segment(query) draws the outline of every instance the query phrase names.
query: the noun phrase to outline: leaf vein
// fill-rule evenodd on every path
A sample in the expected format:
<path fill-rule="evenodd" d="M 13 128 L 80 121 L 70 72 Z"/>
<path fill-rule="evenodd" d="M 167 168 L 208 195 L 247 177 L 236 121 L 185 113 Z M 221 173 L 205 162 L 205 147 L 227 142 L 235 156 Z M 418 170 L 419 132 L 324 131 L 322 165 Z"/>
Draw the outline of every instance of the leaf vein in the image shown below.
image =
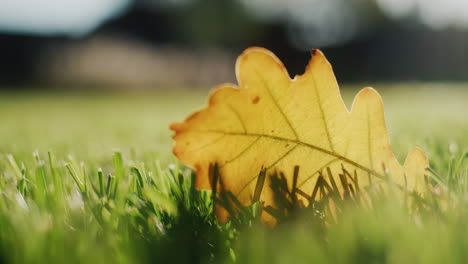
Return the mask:
<path fill-rule="evenodd" d="M 313 87 L 313 91 L 314 89 L 317 99 L 318 106 L 322 117 L 323 118 L 321 118 L 324 125 L 325 130 L 329 145 L 330 145 L 330 149 L 335 152 L 334 148 L 329 130 L 328 125 L 325 118 L 325 113 L 323 109 L 322 103 L 319 92 L 318 93 L 317 86 L 315 76 L 312 72 L 311 77 L 312 75 L 312 80 L 314 84 Z"/>
<path fill-rule="evenodd" d="M 199 130 L 196 132 L 207 133 L 221 133 L 227 135 L 236 136 L 240 136 L 261 137 L 268 138 L 274 140 L 296 144 L 307 148 L 316 150 L 321 152 L 335 157 L 345 162 L 374 176 L 384 180 L 386 179 L 384 176 L 374 170 L 367 167 L 345 157 L 337 153 L 320 147 L 315 145 L 311 144 L 295 139 L 284 138 L 277 136 L 258 133 L 246 133 L 230 132 L 215 130 Z"/>
<path fill-rule="evenodd" d="M 228 108 L 234 113 L 236 117 L 239 121 L 243 129 L 243 132 L 246 133 L 247 133 L 247 131 L 245 123 L 241 117 L 238 111 L 233 107 L 229 104 L 228 103 Z"/>
<path fill-rule="evenodd" d="M 294 135 L 297 140 L 299 139 L 298 133 L 297 132 L 292 125 L 291 121 L 289 119 L 286 115 L 282 108 L 279 104 L 277 100 L 273 95 L 270 89 L 268 84 L 261 74 L 257 71 L 256 72 L 257 74 L 260 78 L 274 104 L 277 108 L 284 119 L 287 123 Z"/>
<path fill-rule="evenodd" d="M 298 145 L 295 145 L 286 152 L 281 156 L 274 162 L 271 165 L 266 168 L 266 170 L 270 169 L 280 162 L 282 160 L 292 152 L 292 151 L 298 147 Z M 238 197 L 254 180 L 258 178 L 258 175 L 257 175 L 253 177 L 241 188 L 237 194 Z"/>
<path fill-rule="evenodd" d="M 370 167 L 373 169 L 374 167 L 374 165 L 372 153 L 372 148 L 371 131 L 370 116 L 368 108 L 366 106 L 367 118 L 367 135 L 368 151 Z"/>
<path fill-rule="evenodd" d="M 322 166 L 318 169 L 316 170 L 312 173 L 297 186 L 300 187 L 301 187 L 307 182 L 313 178 L 313 176 L 317 174 L 322 170 L 336 161 L 340 159 L 337 158 L 335 158 L 327 162 Z"/>
<path fill-rule="evenodd" d="M 226 162 L 221 166 L 221 168 L 234 161 L 241 157 L 244 154 L 256 144 L 262 137 L 258 137 L 245 148 L 235 156 Z"/>
<path fill-rule="evenodd" d="M 227 135 L 225 134 L 224 134 L 220 136 L 201 146 L 200 146 L 190 149 L 190 152 L 194 152 L 199 151 L 212 145 L 218 142 Z"/>

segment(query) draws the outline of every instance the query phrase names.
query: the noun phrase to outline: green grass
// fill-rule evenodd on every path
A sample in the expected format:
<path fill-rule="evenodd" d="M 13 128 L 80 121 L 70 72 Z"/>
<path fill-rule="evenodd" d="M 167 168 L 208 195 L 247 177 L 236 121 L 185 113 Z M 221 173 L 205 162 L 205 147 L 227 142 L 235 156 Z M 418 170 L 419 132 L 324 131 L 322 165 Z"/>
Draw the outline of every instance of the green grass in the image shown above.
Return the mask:
<path fill-rule="evenodd" d="M 432 180 L 437 181 L 445 188 L 442 196 L 428 196 L 410 205 L 403 205 L 392 195 L 374 197 L 375 206 L 371 211 L 347 202 L 333 224 L 320 213 L 320 202 L 308 209 L 295 209 L 274 229 L 262 226 L 258 220 L 257 205 L 249 208 L 228 225 L 219 225 L 213 217 L 211 193 L 193 190 L 193 172 L 179 164 L 171 154 L 172 143 L 168 126 L 172 121 L 184 119 L 193 109 L 205 104 L 207 92 L 172 92 L 145 94 L 73 94 L 0 93 L 0 263 L 155 263 L 312 263 L 432 263 L 451 262 L 464 263 L 468 261 L 468 141 L 468 90 L 464 84 L 404 84 L 375 86 L 383 96 L 393 149 L 401 162 L 413 146 L 420 146 L 428 155 L 434 172 Z M 356 91 L 352 87 L 344 92 L 348 107 Z"/>

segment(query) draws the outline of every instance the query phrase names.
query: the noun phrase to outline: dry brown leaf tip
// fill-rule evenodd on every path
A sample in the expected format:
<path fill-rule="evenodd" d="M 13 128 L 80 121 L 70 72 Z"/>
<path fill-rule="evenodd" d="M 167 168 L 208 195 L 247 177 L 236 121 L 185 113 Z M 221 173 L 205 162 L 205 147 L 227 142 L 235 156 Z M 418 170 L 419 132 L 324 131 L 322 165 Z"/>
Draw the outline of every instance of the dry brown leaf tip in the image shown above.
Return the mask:
<path fill-rule="evenodd" d="M 403 167 L 396 159 L 391 149 L 385 122 L 382 98 L 373 88 L 363 88 L 356 96 L 349 112 L 342 99 L 331 65 L 320 50 L 314 50 L 304 74 L 295 76 L 292 80 L 281 61 L 271 51 L 258 47 L 253 47 L 246 50 L 238 57 L 236 65 L 237 86 L 233 84 L 221 84 L 210 94 L 208 106 L 194 113 L 182 122 L 172 124 L 170 128 L 175 132 L 174 138 L 175 144 L 173 152 L 182 162 L 196 170 L 196 188 L 201 189 L 213 189 L 209 173 L 210 164 L 217 163 L 219 167 L 220 177 L 224 189 L 232 193 L 242 204 L 247 205 L 251 203 L 257 177 L 262 168 L 272 171 L 282 171 L 288 176 L 296 165 L 301 167 L 297 182 L 301 191 L 310 194 L 314 188 L 319 174 L 326 169 L 332 173 L 335 183 L 340 181 L 339 174 L 345 170 L 358 175 L 361 187 L 390 178 L 394 182 L 411 191 L 423 192 L 428 161 L 423 152 L 417 147 L 409 153 Z M 259 199 L 266 205 L 274 205 L 269 177 Z M 338 186 L 342 193 L 345 188 Z M 292 179 L 287 178 L 289 185 Z"/>

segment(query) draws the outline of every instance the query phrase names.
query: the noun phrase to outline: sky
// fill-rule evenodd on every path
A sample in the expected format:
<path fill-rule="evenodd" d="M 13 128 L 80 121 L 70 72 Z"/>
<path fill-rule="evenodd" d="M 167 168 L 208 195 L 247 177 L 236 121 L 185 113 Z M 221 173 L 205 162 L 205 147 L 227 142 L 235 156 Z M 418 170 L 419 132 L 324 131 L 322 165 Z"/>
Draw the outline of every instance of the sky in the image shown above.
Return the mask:
<path fill-rule="evenodd" d="M 0 31 L 6 32 L 21 33 L 40 35 L 63 35 L 78 36 L 83 35 L 91 31 L 107 20 L 123 12 L 130 3 L 130 0 L 0 0 Z"/>
<path fill-rule="evenodd" d="M 334 45 L 346 42 L 360 33 L 365 32 L 372 23 L 373 13 L 380 11 L 384 16 L 396 21 L 405 21 L 402 23 L 416 23 L 434 30 L 440 30 L 452 28 L 468 30 L 468 0 L 287 0 L 240 0 L 259 17 L 266 20 L 283 20 L 289 25 L 290 37 L 299 47 L 317 46 L 317 47 Z M 368 8 L 375 4 L 377 9 Z"/>
<path fill-rule="evenodd" d="M 377 0 L 377 3 L 384 12 L 391 17 L 396 18 L 403 18 L 411 16 L 415 16 L 424 24 L 435 30 L 444 29 L 450 27 L 465 29 L 468 29 L 468 0 Z"/>
<path fill-rule="evenodd" d="M 361 26 L 370 22 L 365 20 L 365 5 L 375 4 L 388 18 L 397 20 L 410 18 L 435 30 L 445 29 L 451 27 L 468 29 L 468 0 L 287 0 L 239 0 L 256 16 L 260 19 L 284 21 L 291 28 L 291 36 L 297 36 L 295 41 L 304 42 L 308 46 L 312 44 L 318 46 L 344 42 L 352 38 L 355 32 L 362 30 Z M 0 31 L 42 35 L 49 35 L 60 34 L 80 36 L 92 31 L 105 21 L 122 13 L 131 4 L 132 0 L 0 0 Z M 176 5 L 193 3 L 200 0 L 144 0 L 148 2 L 154 3 L 153 8 L 160 8 L 163 3 Z M 314 35 L 313 39 L 307 38 Z M 317 43 L 306 43 L 313 41 Z"/>

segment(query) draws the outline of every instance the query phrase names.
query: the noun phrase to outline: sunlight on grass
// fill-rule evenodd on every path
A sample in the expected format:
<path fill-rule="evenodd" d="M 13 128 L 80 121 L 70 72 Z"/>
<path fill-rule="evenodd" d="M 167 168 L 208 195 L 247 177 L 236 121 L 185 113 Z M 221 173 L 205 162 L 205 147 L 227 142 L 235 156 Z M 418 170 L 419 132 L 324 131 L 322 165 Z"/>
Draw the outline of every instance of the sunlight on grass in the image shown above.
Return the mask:
<path fill-rule="evenodd" d="M 390 196 L 373 200 L 377 205 L 371 210 L 355 205 L 346 205 L 335 222 L 325 224 L 319 204 L 290 215 L 275 229 L 260 226 L 255 205 L 227 225 L 218 225 L 214 217 L 211 193 L 194 190 L 191 171 L 175 161 L 171 153 L 172 142 L 168 124 L 182 118 L 205 103 L 208 91 L 188 91 L 142 94 L 83 94 L 79 95 L 3 93 L 0 97 L 0 263 L 82 263 L 86 262 L 99 263 L 300 263 L 314 261 L 321 263 L 419 263 L 466 262 L 468 206 L 468 121 L 466 117 L 468 92 L 464 84 L 403 84 L 399 85 L 373 85 L 383 96 L 393 149 L 401 162 L 411 146 L 418 145 L 428 154 L 434 171 L 431 182 L 440 184 L 433 194 L 421 198 L 421 205 L 411 204 L 406 207 Z M 345 102 L 349 108 L 357 90 L 354 86 L 344 90 Z"/>

